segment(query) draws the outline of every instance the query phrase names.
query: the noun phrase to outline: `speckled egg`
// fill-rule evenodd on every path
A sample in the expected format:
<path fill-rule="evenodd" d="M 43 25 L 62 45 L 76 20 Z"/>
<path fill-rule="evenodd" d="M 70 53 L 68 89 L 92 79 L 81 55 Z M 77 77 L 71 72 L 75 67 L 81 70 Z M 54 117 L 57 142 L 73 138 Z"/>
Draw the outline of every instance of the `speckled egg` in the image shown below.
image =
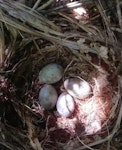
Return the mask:
<path fill-rule="evenodd" d="M 70 115 L 74 112 L 75 106 L 74 98 L 66 92 L 63 92 L 58 98 L 56 106 L 57 110 L 58 113 L 63 117 L 67 117 L 72 116 Z"/>
<path fill-rule="evenodd" d="M 51 85 L 46 84 L 40 89 L 39 96 L 39 101 L 42 107 L 46 109 L 47 110 L 53 109 L 55 107 L 58 97 L 56 89 Z"/>
<path fill-rule="evenodd" d="M 79 99 L 83 99 L 88 97 L 91 93 L 92 91 L 91 92 L 91 87 L 89 83 L 84 80 L 80 78 L 74 77 L 75 78 L 70 78 L 65 80 L 64 83 L 64 87 L 69 94 L 74 97 Z"/>
<path fill-rule="evenodd" d="M 63 69 L 61 65 L 54 63 L 53 63 L 46 65 L 44 68 L 43 67 L 39 73 L 39 80 L 41 83 L 52 84 L 57 82 L 62 78 L 63 74 Z"/>

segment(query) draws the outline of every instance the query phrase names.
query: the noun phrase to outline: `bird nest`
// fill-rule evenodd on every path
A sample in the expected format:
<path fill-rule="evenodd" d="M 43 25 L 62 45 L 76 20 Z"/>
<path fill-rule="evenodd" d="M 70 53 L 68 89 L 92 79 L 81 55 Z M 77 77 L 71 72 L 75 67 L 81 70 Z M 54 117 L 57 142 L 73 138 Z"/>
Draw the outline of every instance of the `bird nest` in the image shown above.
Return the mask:
<path fill-rule="evenodd" d="M 0 65 L 1 69 L 0 74 L 0 105 L 1 109 L 0 112 L 1 120 L 0 124 L 1 128 L 0 139 L 0 149 L 18 149 L 53 150 L 62 149 L 70 150 L 95 149 L 93 148 L 104 149 L 114 147 L 111 143 L 119 130 L 121 122 L 122 115 L 121 92 L 122 88 L 121 67 L 121 26 L 121 13 L 119 1 L 117 4 L 111 1 L 111 9 L 107 10 L 107 3 L 98 1 L 76 1 L 72 2 L 68 1 L 37 1 L 14 1 L 0 0 L 0 21 L 1 25 L 0 46 Z M 92 92 L 90 96 L 84 99 L 75 101 L 76 106 L 74 112 L 70 117 L 64 117 L 60 116 L 55 108 L 51 110 L 46 110 L 39 104 L 39 91 L 42 86 L 39 81 L 39 72 L 46 64 L 55 63 L 59 64 L 63 67 L 64 71 L 62 79 L 53 85 L 56 89 L 59 95 L 64 89 L 63 84 L 65 79 L 72 77 L 80 77 L 89 83 L 92 88 Z M 115 14 L 111 14 L 113 9 L 115 10 Z"/>

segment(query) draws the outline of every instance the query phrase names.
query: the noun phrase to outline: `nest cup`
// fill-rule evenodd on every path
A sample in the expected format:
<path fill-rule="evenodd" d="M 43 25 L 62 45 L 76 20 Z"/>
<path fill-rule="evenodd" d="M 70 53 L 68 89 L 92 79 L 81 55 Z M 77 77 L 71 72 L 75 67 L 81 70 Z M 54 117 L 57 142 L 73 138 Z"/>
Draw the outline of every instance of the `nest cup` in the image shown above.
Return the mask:
<path fill-rule="evenodd" d="M 56 89 L 58 91 L 58 95 L 60 95 L 63 91 L 67 90 L 63 87 L 64 80 L 69 78 L 76 77 L 81 78 L 89 83 L 92 88 L 92 91 L 91 96 L 81 100 L 76 99 L 75 102 L 76 103 L 75 110 L 71 117 L 64 117 L 64 118 L 59 115 L 55 115 L 56 111 L 55 107 L 51 112 L 51 114 L 50 115 L 49 111 L 45 111 L 44 114 L 48 119 L 49 115 L 52 119 L 51 121 L 50 119 L 50 125 L 51 123 L 54 118 L 54 125 L 57 126 L 55 130 L 49 133 L 51 140 L 57 139 L 56 133 L 60 130 L 61 130 L 64 137 L 68 134 L 68 137 L 64 140 L 69 141 L 69 137 L 71 136 L 75 136 L 76 133 L 81 139 L 85 136 L 91 140 L 89 136 L 94 135 L 102 135 L 106 136 L 107 131 L 108 127 L 112 125 L 111 118 L 111 111 L 113 114 L 113 106 L 116 100 L 117 96 L 116 94 L 115 96 L 116 91 L 113 91 L 117 88 L 115 84 L 113 88 L 108 80 L 108 73 L 103 69 L 104 71 L 102 72 L 98 69 L 94 67 L 89 63 L 80 58 L 83 58 L 81 57 L 77 57 L 67 48 L 56 45 L 49 45 L 51 46 L 46 46 L 42 49 L 41 54 L 37 54 L 38 60 L 36 63 L 36 68 L 38 68 L 37 75 L 38 75 L 39 70 L 45 66 L 46 65 L 52 63 L 56 63 L 61 65 L 64 69 L 64 73 L 62 79 L 53 85 Z M 61 142 L 63 137 L 59 138 L 58 136 L 58 140 Z M 108 126 L 106 128 L 106 124 L 107 122 Z M 62 144 L 64 144 L 63 141 Z"/>

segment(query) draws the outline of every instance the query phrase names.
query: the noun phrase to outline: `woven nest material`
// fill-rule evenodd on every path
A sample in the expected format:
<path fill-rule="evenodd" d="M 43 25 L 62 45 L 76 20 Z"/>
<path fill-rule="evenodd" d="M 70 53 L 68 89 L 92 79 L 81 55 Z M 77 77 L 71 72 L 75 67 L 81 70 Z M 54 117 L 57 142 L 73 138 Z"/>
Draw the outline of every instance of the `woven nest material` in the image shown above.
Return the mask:
<path fill-rule="evenodd" d="M 62 0 L 58 1 L 51 0 L 47 1 L 14 1 L 0 0 L 0 65 L 1 69 L 0 74 L 0 119 L 1 117 L 0 126 L 0 149 L 10 150 L 14 149 L 29 150 L 33 149 L 36 150 L 66 150 L 99 149 L 110 149 L 113 147 L 120 148 L 118 143 L 114 141 L 114 137 L 122 133 L 120 129 L 122 115 L 121 92 L 122 91 L 121 62 L 122 57 L 121 46 L 121 7 L 121 3 L 112 1 L 107 3 L 102 1 L 76 1 L 72 2 L 68 1 L 63 2 Z M 43 109 L 43 108 L 39 103 L 38 95 L 42 86 L 39 82 L 38 76 L 41 69 L 46 65 L 52 63 L 60 64 L 63 68 L 64 72 L 62 79 L 53 85 L 58 92 L 58 96 L 64 90 L 63 83 L 65 79 L 72 77 L 79 77 L 87 81 L 92 86 L 92 92 L 91 96 L 81 101 L 77 100 L 75 101 L 76 105 L 75 111 L 70 117 L 66 118 L 60 116 L 55 108 L 49 111 Z M 111 5 L 111 9 L 108 10 L 107 4 Z M 78 13 L 78 8 L 79 8 L 82 13 Z M 113 8 L 115 11 L 114 15 L 112 12 Z M 81 7 L 81 3 L 84 3 L 83 7 Z"/>

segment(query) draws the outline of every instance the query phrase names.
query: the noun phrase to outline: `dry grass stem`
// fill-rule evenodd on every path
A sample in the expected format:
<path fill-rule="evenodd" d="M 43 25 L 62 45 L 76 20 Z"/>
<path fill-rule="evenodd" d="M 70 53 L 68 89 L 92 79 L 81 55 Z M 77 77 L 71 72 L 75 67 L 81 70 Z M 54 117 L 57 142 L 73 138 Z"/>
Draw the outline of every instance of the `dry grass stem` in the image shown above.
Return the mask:
<path fill-rule="evenodd" d="M 36 9 L 38 10 L 36 11 L 39 11 L 46 8 L 47 7 L 53 2 L 56 0 L 50 0 L 48 1 L 44 4 Z"/>
<path fill-rule="evenodd" d="M 36 9 L 42 0 L 37 0 L 34 5 L 32 9 L 30 10 L 32 11 Z"/>

